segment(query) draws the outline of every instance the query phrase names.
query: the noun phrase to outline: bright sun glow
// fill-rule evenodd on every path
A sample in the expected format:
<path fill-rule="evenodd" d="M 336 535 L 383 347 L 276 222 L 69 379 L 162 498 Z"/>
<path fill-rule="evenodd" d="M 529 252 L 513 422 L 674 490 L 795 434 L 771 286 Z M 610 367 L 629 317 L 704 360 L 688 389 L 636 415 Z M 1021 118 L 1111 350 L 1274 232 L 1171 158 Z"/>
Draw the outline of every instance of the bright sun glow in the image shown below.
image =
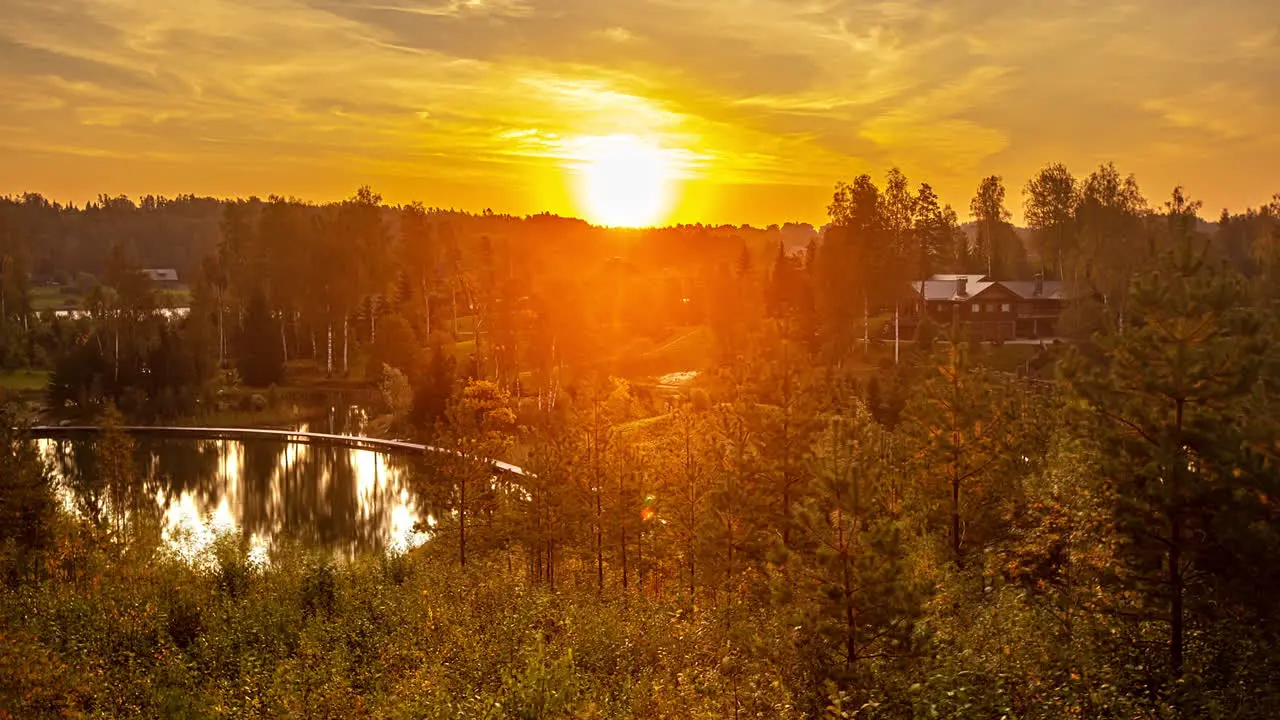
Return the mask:
<path fill-rule="evenodd" d="M 669 212 L 678 172 L 671 151 L 664 150 L 654 143 L 633 135 L 613 135 L 581 138 L 575 145 L 573 154 L 576 161 L 578 202 L 590 222 L 605 226 L 640 227 L 656 225 L 664 220 Z"/>

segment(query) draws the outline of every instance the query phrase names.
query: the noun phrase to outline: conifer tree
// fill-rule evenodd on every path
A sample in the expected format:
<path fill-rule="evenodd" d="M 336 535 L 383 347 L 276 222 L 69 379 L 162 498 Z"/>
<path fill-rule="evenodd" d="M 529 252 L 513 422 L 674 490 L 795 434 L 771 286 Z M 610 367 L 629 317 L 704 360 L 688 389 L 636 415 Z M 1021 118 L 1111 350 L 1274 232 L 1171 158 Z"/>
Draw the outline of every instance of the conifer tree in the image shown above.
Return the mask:
<path fill-rule="evenodd" d="M 557 572 L 565 552 L 563 545 L 573 539 L 571 523 L 574 517 L 582 513 L 574 491 L 574 476 L 583 473 L 582 461 L 586 454 L 582 446 L 583 437 L 571 404 L 563 403 L 547 409 L 544 423 L 535 429 L 533 448 L 525 467 L 528 472 L 523 478 L 523 486 L 528 498 L 524 520 L 523 539 L 530 563 L 534 581 L 545 585 L 554 591 L 557 583 Z"/>
<path fill-rule="evenodd" d="M 1247 299 L 1242 278 L 1205 260 L 1207 247 L 1190 233 L 1198 205 L 1185 200 L 1179 188 L 1165 208 L 1173 249 L 1163 254 L 1155 268 L 1134 280 L 1129 294 L 1130 324 L 1123 334 L 1115 324 L 1099 335 L 1092 353 L 1075 352 L 1064 370 L 1079 396 L 1094 414 L 1106 448 L 1102 470 L 1115 487 L 1117 525 L 1125 541 L 1123 557 L 1128 583 L 1143 598 L 1141 610 L 1168 623 L 1168 668 L 1174 678 L 1181 677 L 1185 669 L 1188 631 L 1206 611 L 1208 581 L 1220 559 L 1211 552 L 1221 539 L 1216 521 L 1250 494 L 1224 491 L 1246 478 L 1239 453 L 1249 420 L 1243 413 L 1264 365 L 1269 341 Z"/>
<path fill-rule="evenodd" d="M 719 554 L 715 561 L 721 572 L 721 584 L 726 594 L 726 608 L 731 622 L 739 593 L 745 581 L 745 572 L 753 561 L 760 558 L 764 550 L 759 532 L 762 515 L 759 506 L 763 500 L 758 486 L 760 469 L 757 404 L 748 384 L 749 369 L 742 360 L 724 374 L 728 389 L 726 398 L 716 409 L 713 416 L 718 465 L 709 499 L 716 521 L 712 537 Z"/>
<path fill-rule="evenodd" d="M 237 367 L 244 381 L 251 386 L 264 387 L 281 382 L 284 375 L 284 360 L 282 347 L 279 342 L 278 320 L 271 314 L 264 291 L 260 289 L 252 292 L 244 317 L 238 345 Z"/>
<path fill-rule="evenodd" d="M 56 512 L 56 501 L 46 467 L 16 408 L 0 404 L 0 546 L 8 550 L 10 540 L 14 543 L 13 566 L 1 570 L 8 570 L 20 579 L 40 575 L 39 555 L 55 541 L 52 526 Z"/>
<path fill-rule="evenodd" d="M 816 424 L 813 382 L 804 364 L 798 348 L 784 338 L 769 346 L 774 349 L 760 381 L 760 396 L 763 401 L 755 417 L 760 426 L 757 431 L 761 461 L 760 480 L 762 487 L 769 496 L 768 527 L 777 534 L 784 545 L 790 544 L 794 521 L 794 509 L 805 495 L 808 478 L 805 466 Z"/>
<path fill-rule="evenodd" d="M 95 445 L 96 485 L 104 491 L 116 532 L 122 532 L 128 525 L 139 521 L 144 500 L 141 496 L 134 463 L 135 441 L 123 429 L 124 419 L 113 403 L 108 402 L 104 408 L 99 425 L 99 436 Z"/>
<path fill-rule="evenodd" d="M 883 465 L 879 462 L 874 444 L 875 424 L 857 398 L 845 391 L 816 440 L 809 468 L 815 480 L 797 515 L 796 542 L 781 550 L 788 580 L 774 582 L 774 599 L 795 628 L 800 651 L 816 681 L 833 680 L 847 688 L 869 664 L 908 654 L 914 619 L 919 614 L 922 592 L 907 566 L 901 526 L 890 510 Z"/>
<path fill-rule="evenodd" d="M 448 469 L 456 484 L 457 494 L 456 500 L 459 561 L 465 567 L 468 556 L 468 529 L 474 521 L 473 515 L 478 514 L 480 503 L 490 495 L 495 474 L 490 461 L 501 457 L 511 445 L 516 420 L 509 395 L 501 388 L 489 381 L 472 381 L 450 405 L 447 414 L 449 426 L 445 441 L 457 454 L 449 457 Z"/>
<path fill-rule="evenodd" d="M 999 525 L 992 504 L 1003 495 L 997 485 L 1010 478 L 1000 470 L 1010 459 L 1007 453 L 1014 430 L 1007 401 L 1007 389 L 984 369 L 971 367 L 968 348 L 959 343 L 957 328 L 953 329 L 943 362 L 925 371 L 930 374 L 916 389 L 906 411 L 910 421 L 907 430 L 917 449 L 914 459 L 923 483 L 928 507 L 942 509 L 953 563 L 958 567 L 963 567 L 967 548 L 986 541 Z"/>
<path fill-rule="evenodd" d="M 687 590 L 690 604 L 696 599 L 701 579 L 706 575 L 704 546 L 711 520 L 709 509 L 712 467 L 709 461 L 713 459 L 709 438 L 707 410 L 691 402 L 681 402 L 672 413 L 672 430 L 665 440 L 662 465 L 666 470 L 667 479 L 660 490 L 662 496 L 668 498 L 659 511 L 672 526 L 681 588 Z"/>

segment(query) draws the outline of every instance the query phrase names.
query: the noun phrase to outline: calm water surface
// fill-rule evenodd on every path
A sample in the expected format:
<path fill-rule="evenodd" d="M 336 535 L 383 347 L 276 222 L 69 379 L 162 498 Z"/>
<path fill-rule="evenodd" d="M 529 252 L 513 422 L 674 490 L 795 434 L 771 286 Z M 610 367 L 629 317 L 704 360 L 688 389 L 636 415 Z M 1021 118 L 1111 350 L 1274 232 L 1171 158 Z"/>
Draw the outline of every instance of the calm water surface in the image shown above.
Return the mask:
<path fill-rule="evenodd" d="M 297 538 L 348 556 L 390 548 L 407 549 L 425 542 L 435 518 L 429 501 L 432 474 L 422 457 L 324 445 L 263 440 L 205 440 L 137 437 L 133 482 L 126 487 L 112 487 L 101 479 L 93 448 L 93 435 L 75 439 L 38 441 L 56 479 L 62 503 L 76 513 L 110 522 L 140 518 L 158 523 L 163 541 L 184 556 L 195 559 L 220 533 L 239 533 L 249 540 L 253 553 L 264 560 L 273 546 L 285 538 Z M 328 422 L 314 424 L 313 431 L 328 432 Z"/>

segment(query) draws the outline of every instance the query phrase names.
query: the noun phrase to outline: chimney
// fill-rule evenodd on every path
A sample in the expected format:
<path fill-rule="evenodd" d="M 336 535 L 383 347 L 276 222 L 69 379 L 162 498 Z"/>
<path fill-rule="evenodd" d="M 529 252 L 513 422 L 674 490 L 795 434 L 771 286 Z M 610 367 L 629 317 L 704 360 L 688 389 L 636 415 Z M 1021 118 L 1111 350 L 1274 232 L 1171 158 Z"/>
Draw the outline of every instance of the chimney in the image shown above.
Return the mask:
<path fill-rule="evenodd" d="M 961 275 L 956 277 L 956 297 L 967 297 L 967 276 Z"/>
<path fill-rule="evenodd" d="M 1043 277 L 1042 273 L 1036 273 L 1033 295 L 1035 297 L 1041 297 L 1043 294 Z"/>

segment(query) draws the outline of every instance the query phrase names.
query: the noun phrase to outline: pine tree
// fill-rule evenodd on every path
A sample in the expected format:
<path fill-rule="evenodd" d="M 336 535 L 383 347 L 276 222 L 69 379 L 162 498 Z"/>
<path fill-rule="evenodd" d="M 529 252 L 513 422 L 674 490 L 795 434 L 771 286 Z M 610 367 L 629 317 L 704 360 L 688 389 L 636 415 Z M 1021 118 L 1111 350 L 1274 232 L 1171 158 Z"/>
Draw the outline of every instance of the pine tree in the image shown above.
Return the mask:
<path fill-rule="evenodd" d="M 55 542 L 52 527 L 56 511 L 56 502 L 46 468 L 38 453 L 38 449 L 27 433 L 24 420 L 10 406 L 0 406 L 0 547 L 6 547 L 11 540 L 13 545 L 12 567 L 0 567 L 0 571 L 8 570 L 19 580 L 40 577 L 40 555 Z"/>
<path fill-rule="evenodd" d="M 278 340 L 279 334 L 278 320 L 271 314 L 264 291 L 260 289 L 251 294 L 245 313 L 238 343 L 237 367 L 243 380 L 251 386 L 263 387 L 282 382 L 284 375 L 284 361 L 282 347 Z"/>
<path fill-rule="evenodd" d="M 115 531 L 119 533 L 131 524 L 142 520 L 142 508 L 146 498 L 140 497 L 141 487 L 137 480 L 134 458 L 136 443 L 123 428 L 124 419 L 113 403 L 108 402 L 103 411 L 99 425 L 99 435 L 95 446 L 96 486 L 104 491 L 106 503 L 94 503 L 109 508 Z M 92 518 L 98 522 L 102 518 Z"/>
<path fill-rule="evenodd" d="M 813 395 L 812 379 L 807 372 L 798 348 L 784 338 L 779 341 L 760 382 L 759 396 L 763 402 L 755 418 L 759 425 L 757 432 L 761 462 L 760 474 L 762 487 L 769 494 L 768 527 L 779 533 L 779 538 L 784 545 L 790 545 L 794 522 L 795 509 L 807 493 L 808 475 L 805 467 L 816 424 L 816 404 Z"/>
<path fill-rule="evenodd" d="M 1117 494 L 1116 523 L 1125 541 L 1123 557 L 1128 584 L 1142 597 L 1141 610 L 1168 623 L 1168 668 L 1176 679 L 1186 668 L 1187 633 L 1207 611 L 1209 581 L 1225 560 L 1213 553 L 1221 541 L 1221 518 L 1258 495 L 1241 484 L 1251 476 L 1241 452 L 1251 421 L 1245 413 L 1270 346 L 1257 314 L 1250 306 L 1241 277 L 1206 261 L 1206 246 L 1191 235 L 1197 205 L 1186 201 L 1179 189 L 1166 207 L 1173 249 L 1162 255 L 1156 267 L 1134 280 L 1130 294 L 1130 321 L 1123 334 L 1114 324 L 1098 337 L 1092 352 L 1075 352 L 1063 370 L 1097 424 L 1080 432 L 1097 432 L 1105 445 L 1103 470 Z"/>
<path fill-rule="evenodd" d="M 522 478 L 528 498 L 522 538 L 528 557 L 533 566 L 531 574 L 536 581 L 556 590 L 560 569 L 572 548 L 566 546 L 576 539 L 573 529 L 585 511 L 580 494 L 576 492 L 574 477 L 584 474 L 587 456 L 581 424 L 571 403 L 548 405 L 543 420 L 535 430 L 533 449 L 525 466 L 529 472 Z"/>
<path fill-rule="evenodd" d="M 919 187 L 914 204 L 913 233 L 914 243 L 910 251 L 904 258 L 913 271 L 914 279 L 927 279 L 936 272 L 945 264 L 950 264 L 948 254 L 951 250 L 953 229 L 949 224 L 943 209 L 939 204 L 937 196 L 929 184 L 923 182 Z"/>
<path fill-rule="evenodd" d="M 789 319 L 798 312 L 801 300 L 800 286 L 801 274 L 794 259 L 789 256 L 783 244 L 779 243 L 778 249 L 769 278 L 766 294 L 766 310 L 769 316 L 776 319 Z"/>
<path fill-rule="evenodd" d="M 866 327 L 865 322 L 869 309 L 897 299 L 902 287 L 893 269 L 892 247 L 888 237 L 880 192 L 870 177 L 864 174 L 849 184 L 838 184 L 828 211 L 831 221 L 818 254 L 818 273 L 816 279 L 816 295 L 827 347 L 835 360 L 842 360 L 853 346 L 857 328 L 862 327 L 865 339 Z"/>
<path fill-rule="evenodd" d="M 760 532 L 763 515 L 759 507 L 763 500 L 758 486 L 760 469 L 757 404 L 748 384 L 750 369 L 744 361 L 725 371 L 724 379 L 728 387 L 724 402 L 717 406 L 713 415 L 713 427 L 718 465 L 709 497 L 710 507 L 716 520 L 712 535 L 717 554 L 714 561 L 720 571 L 727 615 L 731 624 L 741 590 L 747 581 L 746 571 L 764 555 Z"/>
<path fill-rule="evenodd" d="M 984 369 L 971 367 L 968 348 L 961 345 L 954 327 L 945 358 L 916 389 L 906 411 L 909 420 L 907 432 L 914 439 L 916 451 L 915 459 L 930 507 L 942 508 L 952 560 L 957 567 L 963 567 L 967 550 L 973 546 L 980 546 L 996 533 L 999 522 L 993 502 L 1005 495 L 999 485 L 1010 478 L 1002 471 L 1011 458 L 1007 452 L 1013 437 L 1014 425 L 1009 406 L 1007 389 Z"/>
<path fill-rule="evenodd" d="M 707 571 L 704 545 L 711 520 L 709 507 L 713 468 L 710 462 L 713 458 L 709 440 L 707 411 L 690 402 L 681 402 L 672 413 L 672 431 L 665 441 L 662 462 L 667 478 L 661 493 L 670 500 L 659 510 L 672 526 L 681 588 L 687 588 L 689 603 L 694 603 Z"/>
<path fill-rule="evenodd" d="M 873 664 L 909 654 L 914 619 L 920 614 L 923 593 L 907 567 L 901 527 L 890 510 L 883 473 L 886 468 L 876 457 L 873 421 L 855 397 L 845 393 L 817 439 L 809 468 L 815 481 L 798 514 L 794 546 L 782 549 L 787 578 L 774 583 L 774 599 L 791 624 L 795 623 L 800 652 L 816 681 L 834 680 L 847 689 Z"/>
<path fill-rule="evenodd" d="M 475 544 L 475 538 L 468 539 L 468 528 L 472 528 L 476 515 L 484 516 L 484 505 L 491 502 L 494 489 L 494 472 L 490 463 L 504 454 L 512 442 L 516 417 L 512 409 L 510 395 L 490 381 L 471 381 L 455 401 L 451 402 L 446 413 L 449 425 L 444 442 L 458 453 L 450 458 L 450 475 L 456 484 L 456 497 L 459 562 L 464 567 L 467 563 L 469 542 Z"/>

